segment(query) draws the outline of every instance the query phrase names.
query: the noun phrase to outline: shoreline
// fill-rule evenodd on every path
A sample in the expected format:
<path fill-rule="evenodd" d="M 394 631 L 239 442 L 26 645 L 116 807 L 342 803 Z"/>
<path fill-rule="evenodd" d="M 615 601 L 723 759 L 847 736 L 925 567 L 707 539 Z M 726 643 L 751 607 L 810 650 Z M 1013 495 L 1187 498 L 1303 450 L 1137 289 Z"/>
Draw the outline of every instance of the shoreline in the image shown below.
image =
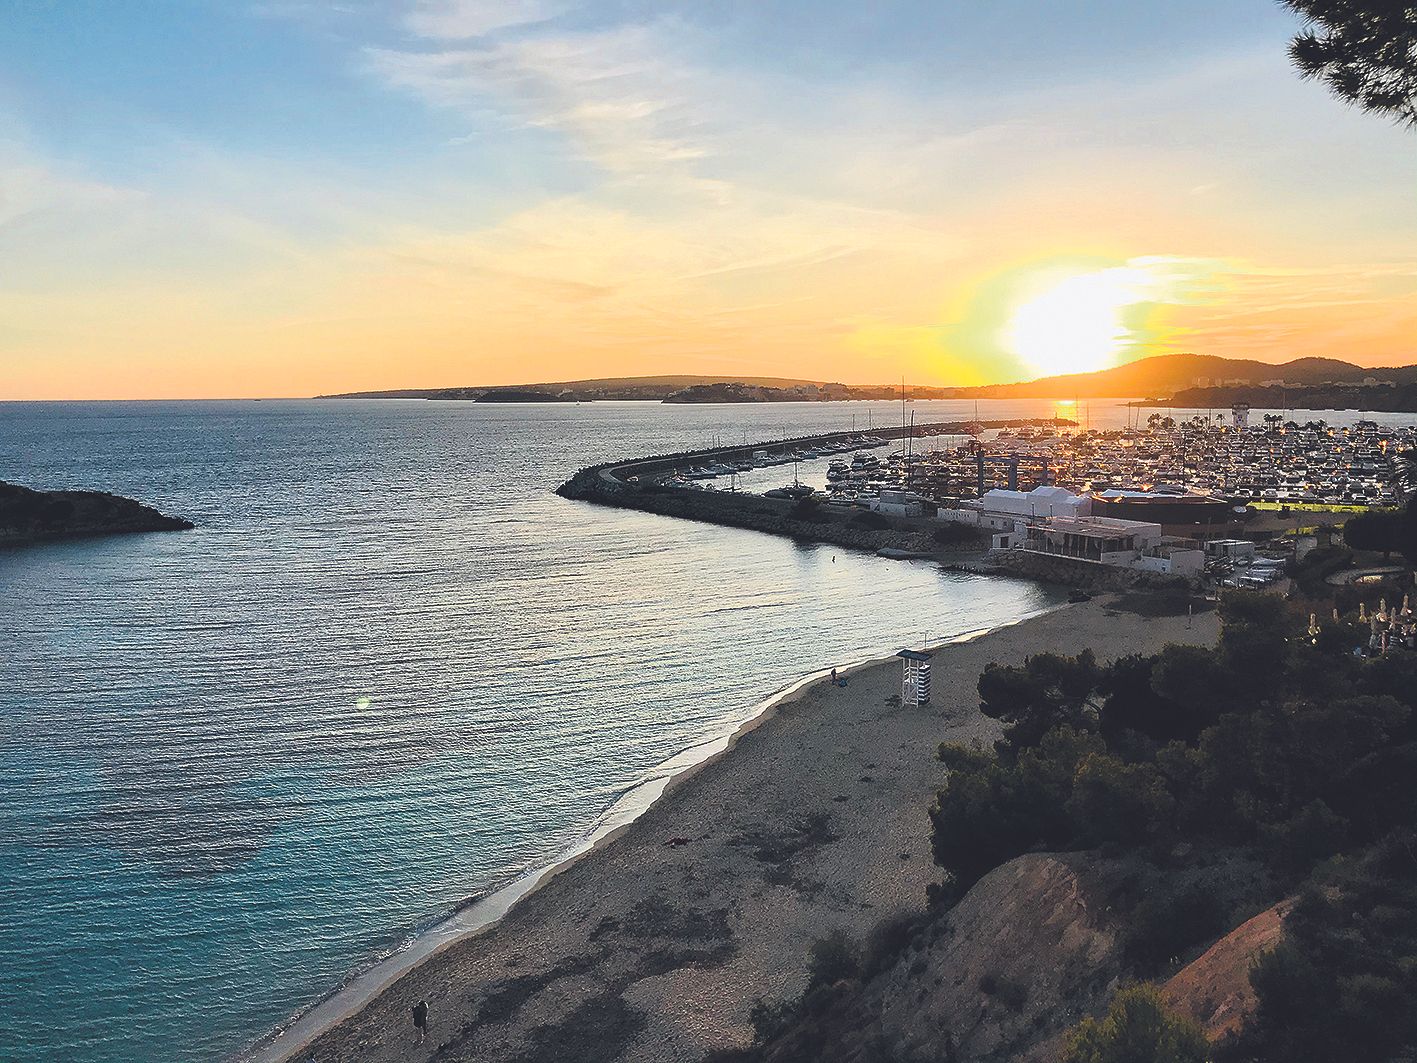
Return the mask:
<path fill-rule="evenodd" d="M 926 808 L 945 776 L 933 753 L 941 741 L 984 747 L 999 735 L 999 723 L 980 714 L 973 684 L 989 660 L 1014 662 L 1043 649 L 1072 654 L 1090 646 L 1103 658 L 1156 651 L 1167 642 L 1214 641 L 1215 616 L 1145 618 L 1117 612 L 1110 601 L 1047 608 L 993 628 L 962 633 L 936 646 L 936 696 L 931 706 L 901 708 L 895 658 L 870 658 L 850 665 L 851 687 L 839 690 L 820 681 L 826 669 L 805 675 L 764 701 L 731 735 L 685 750 L 682 768 L 621 800 L 636 807 L 631 818 L 602 822 L 600 836 L 535 879 L 498 920 L 445 942 L 386 983 L 370 979 L 365 1002 L 307 1012 L 256 1058 L 342 1063 L 439 1059 L 516 1060 L 543 1063 L 578 1057 L 644 1063 L 692 1058 L 751 1039 L 750 1007 L 754 1001 L 783 999 L 801 991 L 807 943 L 837 927 L 862 937 L 890 913 L 923 909 L 926 886 L 941 875 L 930 857 Z M 407 1009 L 420 998 L 431 1004 L 430 1037 L 423 1048 L 413 1045 Z"/>
<path fill-rule="evenodd" d="M 487 893 L 471 897 L 423 929 L 416 931 L 392 952 L 351 973 L 335 988 L 228 1058 L 231 1063 L 283 1063 L 359 1012 L 404 975 L 411 973 L 443 951 L 493 929 L 520 903 L 578 862 L 609 845 L 653 807 L 701 771 L 729 756 L 743 737 L 758 728 L 810 686 L 830 676 L 830 666 L 798 677 L 754 704 L 749 714 L 725 733 L 691 745 L 657 765 L 599 815 L 584 837 L 544 864 L 534 867 Z M 990 627 L 970 630 L 932 644 L 935 650 L 979 639 L 1070 607 L 1064 601 Z M 895 651 L 881 651 L 836 668 L 839 675 L 846 677 L 895 661 Z"/>

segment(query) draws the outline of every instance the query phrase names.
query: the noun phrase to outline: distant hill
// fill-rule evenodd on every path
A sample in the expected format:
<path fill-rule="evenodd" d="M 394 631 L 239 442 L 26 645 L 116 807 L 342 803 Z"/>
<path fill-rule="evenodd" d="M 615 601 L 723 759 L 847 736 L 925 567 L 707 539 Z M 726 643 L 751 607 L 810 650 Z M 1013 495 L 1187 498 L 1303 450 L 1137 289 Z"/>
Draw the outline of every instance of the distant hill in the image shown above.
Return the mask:
<path fill-rule="evenodd" d="M 682 375 L 597 379 L 529 384 L 358 392 L 317 396 L 322 399 L 367 398 L 391 399 L 408 398 L 494 402 L 628 400 L 686 403 L 746 403 L 788 401 L 827 401 L 900 398 L 900 385 L 856 385 L 772 377 L 725 377 Z M 953 389 L 907 385 L 904 390 L 909 398 L 944 398 Z"/>
<path fill-rule="evenodd" d="M 1026 382 L 968 387 L 905 386 L 909 398 L 1172 399 L 1183 393 L 1193 405 L 1219 405 L 1241 400 L 1264 406 L 1275 405 L 1275 392 L 1289 392 L 1278 404 L 1304 409 L 1305 402 L 1349 402 L 1385 385 L 1399 394 L 1385 394 L 1381 404 L 1351 407 L 1377 409 L 1417 409 L 1417 366 L 1369 368 L 1330 358 L 1302 358 L 1279 364 L 1192 354 L 1176 354 L 1147 358 L 1096 372 L 1048 377 Z M 790 401 L 839 401 L 900 398 L 900 385 L 853 385 L 787 378 L 668 375 L 505 385 L 375 391 L 318 396 L 322 398 L 407 398 L 485 401 L 561 401 L 632 400 L 684 403 L 737 403 Z"/>
<path fill-rule="evenodd" d="M 496 391 L 531 390 L 559 395 L 564 393 L 588 397 L 662 399 L 671 393 L 688 387 L 733 382 L 755 387 L 790 388 L 804 386 L 816 386 L 821 382 L 784 378 L 762 377 L 736 377 L 693 375 L 664 375 L 639 377 L 599 378 L 554 382 L 540 382 L 511 385 L 491 385 L 422 389 L 400 389 L 320 395 L 316 398 L 381 398 L 474 399 Z"/>
<path fill-rule="evenodd" d="M 1367 368 L 1331 358 L 1303 358 L 1280 364 L 1189 354 L 1155 356 L 1097 372 L 1049 377 L 1027 382 L 951 389 L 951 398 L 1167 398 L 1192 389 L 1224 388 L 1232 394 L 1247 387 L 1270 385 L 1279 388 L 1345 384 L 1360 385 L 1369 379 L 1376 383 L 1417 384 L 1417 366 L 1378 368 Z"/>

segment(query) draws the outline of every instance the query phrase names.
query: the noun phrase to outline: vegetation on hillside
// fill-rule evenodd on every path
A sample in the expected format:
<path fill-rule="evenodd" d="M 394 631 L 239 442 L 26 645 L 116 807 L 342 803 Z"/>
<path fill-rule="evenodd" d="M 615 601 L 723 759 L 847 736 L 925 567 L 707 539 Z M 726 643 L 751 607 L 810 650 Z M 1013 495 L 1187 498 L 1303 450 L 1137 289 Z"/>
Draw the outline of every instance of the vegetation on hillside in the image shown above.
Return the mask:
<path fill-rule="evenodd" d="M 1004 737 L 991 752 L 942 746 L 949 778 L 930 812 L 935 858 L 948 875 L 933 895 L 933 916 L 891 922 L 863 943 L 834 934 L 812 948 L 810 983 L 801 999 L 758 1008 L 758 1045 L 719 1058 L 786 1063 L 857 1058 L 842 1046 L 871 1025 L 872 986 L 898 985 L 917 941 L 938 933 L 943 913 L 982 876 L 1017 856 L 1036 851 L 1090 850 L 1092 866 L 1113 869 L 1106 905 L 1129 977 L 1162 980 L 1249 917 L 1287 898 L 1296 898 L 1278 948 L 1256 963 L 1251 978 L 1259 1006 L 1239 1037 L 1210 1047 L 1189 1022 L 1167 1013 L 1155 988 L 1143 983 L 1123 989 L 1107 1014 L 1075 1027 L 1063 1051 L 1072 1063 L 1113 1060 L 1317 1063 L 1337 1059 L 1403 1061 L 1417 1050 L 1417 908 L 1417 653 L 1358 658 L 1345 628 L 1331 627 L 1311 638 L 1303 615 L 1277 597 L 1235 590 L 1221 601 L 1222 634 L 1216 648 L 1181 646 L 1103 664 L 1087 651 L 1074 657 L 1040 653 L 1017 665 L 991 665 L 978 679 L 981 707 L 1004 724 Z M 1027 998 L 1027 985 L 980 984 L 996 1007 Z M 919 969 L 921 993 L 943 974 Z M 897 1060 L 883 1043 L 873 1058 Z"/>
<path fill-rule="evenodd" d="M 1105 1016 L 1099 1019 L 1085 1019 L 1071 1034 L 1063 1055 L 1063 1063 L 1205 1063 L 1209 1057 L 1209 1046 L 1201 1030 L 1193 1024 L 1168 1012 L 1157 989 L 1147 985 L 1133 985 L 1120 990 Z"/>
<path fill-rule="evenodd" d="M 1340 632 L 1309 640 L 1297 615 L 1275 597 L 1235 591 L 1221 602 L 1222 636 L 1215 650 L 1173 645 L 1154 657 L 1128 657 L 1103 668 L 1087 653 L 1074 657 L 1039 654 L 1020 666 L 990 667 L 978 683 L 984 711 L 1007 724 L 993 755 L 944 746 L 940 753 L 953 770 L 931 813 L 936 858 L 960 891 L 1009 858 L 1034 850 L 1091 848 L 1143 857 L 1161 867 L 1177 846 L 1256 858 L 1266 868 L 1271 903 L 1297 891 L 1301 897 L 1282 951 L 1256 969 L 1259 1016 L 1229 1053 L 1245 1060 L 1397 1059 L 1417 1049 L 1417 1021 L 1401 1003 L 1417 997 L 1417 790 L 1417 656 L 1358 658 Z M 1203 891 L 1130 914 L 1141 964 L 1229 928 Z"/>

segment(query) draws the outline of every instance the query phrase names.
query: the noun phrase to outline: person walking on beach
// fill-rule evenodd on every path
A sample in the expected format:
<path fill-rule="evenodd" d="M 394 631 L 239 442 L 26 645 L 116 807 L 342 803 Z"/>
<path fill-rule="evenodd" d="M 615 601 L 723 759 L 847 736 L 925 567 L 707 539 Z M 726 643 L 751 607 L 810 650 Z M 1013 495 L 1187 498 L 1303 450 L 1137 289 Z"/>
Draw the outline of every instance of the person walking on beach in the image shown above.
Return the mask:
<path fill-rule="evenodd" d="M 421 1000 L 412 1007 L 412 1020 L 417 1032 L 416 1044 L 421 1045 L 425 1038 L 429 1008 L 426 1000 Z"/>
<path fill-rule="evenodd" d="M 830 678 L 831 683 L 834 687 L 838 685 L 838 674 L 837 669 L 833 667 Z"/>

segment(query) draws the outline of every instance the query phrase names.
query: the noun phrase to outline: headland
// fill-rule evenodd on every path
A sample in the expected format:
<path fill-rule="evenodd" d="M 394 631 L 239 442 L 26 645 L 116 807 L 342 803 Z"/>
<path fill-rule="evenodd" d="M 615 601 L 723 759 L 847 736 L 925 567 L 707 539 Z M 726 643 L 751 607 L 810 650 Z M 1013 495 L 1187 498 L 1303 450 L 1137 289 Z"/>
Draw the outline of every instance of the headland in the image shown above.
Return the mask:
<path fill-rule="evenodd" d="M 96 491 L 42 491 L 0 481 L 0 546 L 18 546 L 46 540 L 189 529 L 195 527 L 189 520 L 166 515 L 133 499 Z"/>

